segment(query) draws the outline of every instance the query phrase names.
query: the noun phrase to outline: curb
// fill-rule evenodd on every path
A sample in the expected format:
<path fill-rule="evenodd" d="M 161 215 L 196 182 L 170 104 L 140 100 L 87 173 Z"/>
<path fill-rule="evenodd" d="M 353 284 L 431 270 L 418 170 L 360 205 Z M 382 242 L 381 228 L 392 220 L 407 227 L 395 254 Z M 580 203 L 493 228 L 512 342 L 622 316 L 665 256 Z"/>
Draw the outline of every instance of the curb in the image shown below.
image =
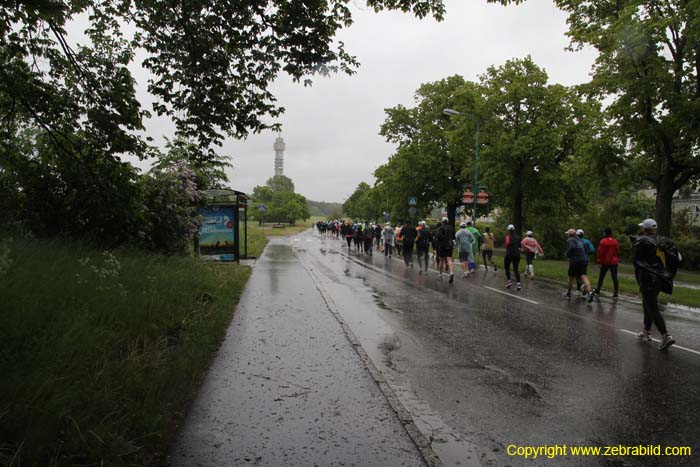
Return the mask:
<path fill-rule="evenodd" d="M 349 326 L 343 319 L 329 294 L 325 290 L 302 258 L 297 255 L 304 268 L 314 283 L 329 311 L 339 323 L 346 337 L 351 344 L 394 412 L 395 412 L 400 422 L 417 448 L 428 467 L 444 467 L 442 462 L 432 448 L 428 439 L 416 426 L 410 414 L 403 405 L 389 385 L 381 372 L 376 367 L 354 333 Z"/>

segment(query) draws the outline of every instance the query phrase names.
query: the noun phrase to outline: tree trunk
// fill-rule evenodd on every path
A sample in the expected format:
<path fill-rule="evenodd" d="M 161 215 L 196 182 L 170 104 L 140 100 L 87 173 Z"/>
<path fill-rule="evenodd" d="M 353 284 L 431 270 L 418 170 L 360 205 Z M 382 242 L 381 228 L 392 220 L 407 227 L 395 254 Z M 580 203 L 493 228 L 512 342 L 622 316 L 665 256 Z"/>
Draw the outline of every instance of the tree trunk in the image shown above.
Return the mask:
<path fill-rule="evenodd" d="M 454 230 L 456 217 L 455 211 L 459 205 L 458 203 L 454 203 L 452 204 L 448 204 L 447 207 L 447 214 L 449 221 L 449 225 L 453 227 Z"/>
<path fill-rule="evenodd" d="M 674 190 L 674 177 L 670 170 L 667 169 L 658 180 L 657 185 L 657 192 L 655 210 L 655 215 L 658 228 L 658 234 L 670 237 L 672 217 L 672 201 Z"/>
<path fill-rule="evenodd" d="M 519 170 L 514 176 L 514 186 L 512 196 L 512 223 L 515 227 L 515 231 L 518 235 L 522 235 L 524 219 L 522 209 L 523 202 L 522 181 L 522 174 Z"/>

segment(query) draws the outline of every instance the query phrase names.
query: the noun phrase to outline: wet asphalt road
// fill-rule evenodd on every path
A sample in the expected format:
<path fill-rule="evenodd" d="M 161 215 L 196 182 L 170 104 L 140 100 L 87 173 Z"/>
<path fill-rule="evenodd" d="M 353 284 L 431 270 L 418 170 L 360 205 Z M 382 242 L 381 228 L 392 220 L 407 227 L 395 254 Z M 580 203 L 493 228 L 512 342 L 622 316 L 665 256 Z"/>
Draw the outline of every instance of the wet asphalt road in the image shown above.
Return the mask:
<path fill-rule="evenodd" d="M 446 465 L 700 465 L 700 317 L 689 311 L 665 310 L 666 324 L 680 346 L 661 353 L 654 344 L 638 342 L 634 335 L 642 326 L 641 304 L 630 301 L 615 302 L 603 298 L 590 305 L 581 300 L 563 301 L 560 286 L 537 280 L 524 282 L 522 292 L 504 290 L 504 273 L 479 271 L 476 277 L 463 279 L 457 275 L 453 286 L 438 280 L 434 271 L 427 277 L 406 269 L 402 261 L 387 259 L 376 252 L 372 258 L 349 252 L 344 242 L 308 231 L 289 240 L 300 259 L 317 278 L 376 365 L 381 370 L 422 431 L 432 439 L 432 447 Z M 506 448 L 510 445 L 632 445 L 691 446 L 692 457 L 628 457 L 539 459 L 532 461 L 507 455 Z"/>
<path fill-rule="evenodd" d="M 425 466 L 424 459 L 336 318 L 331 312 L 312 277 L 286 239 L 272 240 L 253 271 L 222 345 L 170 453 L 168 465 L 185 467 L 206 466 Z"/>

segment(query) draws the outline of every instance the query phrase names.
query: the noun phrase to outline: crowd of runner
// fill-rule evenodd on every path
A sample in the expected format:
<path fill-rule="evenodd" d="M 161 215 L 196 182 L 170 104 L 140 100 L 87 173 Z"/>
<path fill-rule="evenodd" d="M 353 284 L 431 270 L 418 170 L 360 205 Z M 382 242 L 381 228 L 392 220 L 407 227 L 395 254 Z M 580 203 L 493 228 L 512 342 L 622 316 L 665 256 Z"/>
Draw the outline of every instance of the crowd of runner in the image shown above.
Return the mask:
<path fill-rule="evenodd" d="M 493 259 L 495 237 L 487 226 L 482 233 L 471 221 L 462 221 L 456 234 L 446 217 L 439 223 L 431 228 L 426 221 L 420 221 L 416 227 L 408 222 L 393 226 L 388 223 L 383 225 L 339 220 L 319 221 L 314 226 L 321 235 L 345 240 L 349 252 L 354 249 L 356 254 L 372 256 L 375 250 L 390 259 L 395 255 L 402 258 L 407 268 L 414 269 L 414 250 L 417 259 L 419 275 L 428 275 L 430 260 L 436 266 L 438 281 L 447 276 L 450 284 L 454 283 L 455 272 L 453 258 L 456 249 L 464 279 L 468 278 L 478 270 L 477 258 L 481 252 L 482 265 L 486 271 L 498 269 Z M 661 350 L 669 347 L 676 342 L 668 333 L 658 305 L 658 292 L 672 290 L 672 280 L 681 259 L 680 254 L 671 241 L 665 237 L 656 237 L 656 221 L 649 219 L 640 224 L 642 235 L 636 238 L 633 250 L 633 264 L 642 295 L 644 312 L 644 327 L 637 337 L 643 340 L 651 340 L 650 330 L 653 323 L 662 335 Z M 566 255 L 569 261 L 567 290 L 562 295 L 571 300 L 574 283 L 581 296 L 591 303 L 600 292 L 608 271 L 613 281 L 613 300 L 619 297 L 618 265 L 619 261 L 619 245 L 610 228 L 605 228 L 605 237 L 600 240 L 597 250 L 582 229 L 570 229 L 565 232 L 567 239 Z M 526 266 L 523 273 L 531 279 L 535 277 L 534 260 L 539 255 L 544 255 L 544 251 L 531 230 L 522 239 L 513 224 L 509 224 L 504 240 L 505 253 L 503 263 L 506 288 L 522 289 L 520 268 L 521 254 L 525 255 Z M 594 255 L 600 269 L 597 286 L 593 288 L 587 272 L 590 255 Z"/>

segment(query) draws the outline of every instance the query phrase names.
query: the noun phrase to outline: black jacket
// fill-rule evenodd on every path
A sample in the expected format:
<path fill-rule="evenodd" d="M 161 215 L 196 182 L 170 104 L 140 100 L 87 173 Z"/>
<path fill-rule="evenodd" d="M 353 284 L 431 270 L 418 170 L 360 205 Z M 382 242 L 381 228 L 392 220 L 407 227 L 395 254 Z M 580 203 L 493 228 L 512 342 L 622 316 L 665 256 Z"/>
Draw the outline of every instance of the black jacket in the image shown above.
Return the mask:
<path fill-rule="evenodd" d="M 414 244 L 417 234 L 416 228 L 408 224 L 407 224 L 402 227 L 401 232 L 403 239 L 404 245 L 409 244 Z"/>
<path fill-rule="evenodd" d="M 437 243 L 439 248 L 448 249 L 453 247 L 454 233 L 452 229 L 449 225 L 443 224 L 437 229 L 436 236 Z"/>
<path fill-rule="evenodd" d="M 658 240 L 656 235 L 643 235 L 634 239 L 632 256 L 636 279 L 640 287 L 649 290 L 669 290 L 669 284 L 672 291 L 673 278 L 666 272 L 661 259 L 657 256 Z"/>

